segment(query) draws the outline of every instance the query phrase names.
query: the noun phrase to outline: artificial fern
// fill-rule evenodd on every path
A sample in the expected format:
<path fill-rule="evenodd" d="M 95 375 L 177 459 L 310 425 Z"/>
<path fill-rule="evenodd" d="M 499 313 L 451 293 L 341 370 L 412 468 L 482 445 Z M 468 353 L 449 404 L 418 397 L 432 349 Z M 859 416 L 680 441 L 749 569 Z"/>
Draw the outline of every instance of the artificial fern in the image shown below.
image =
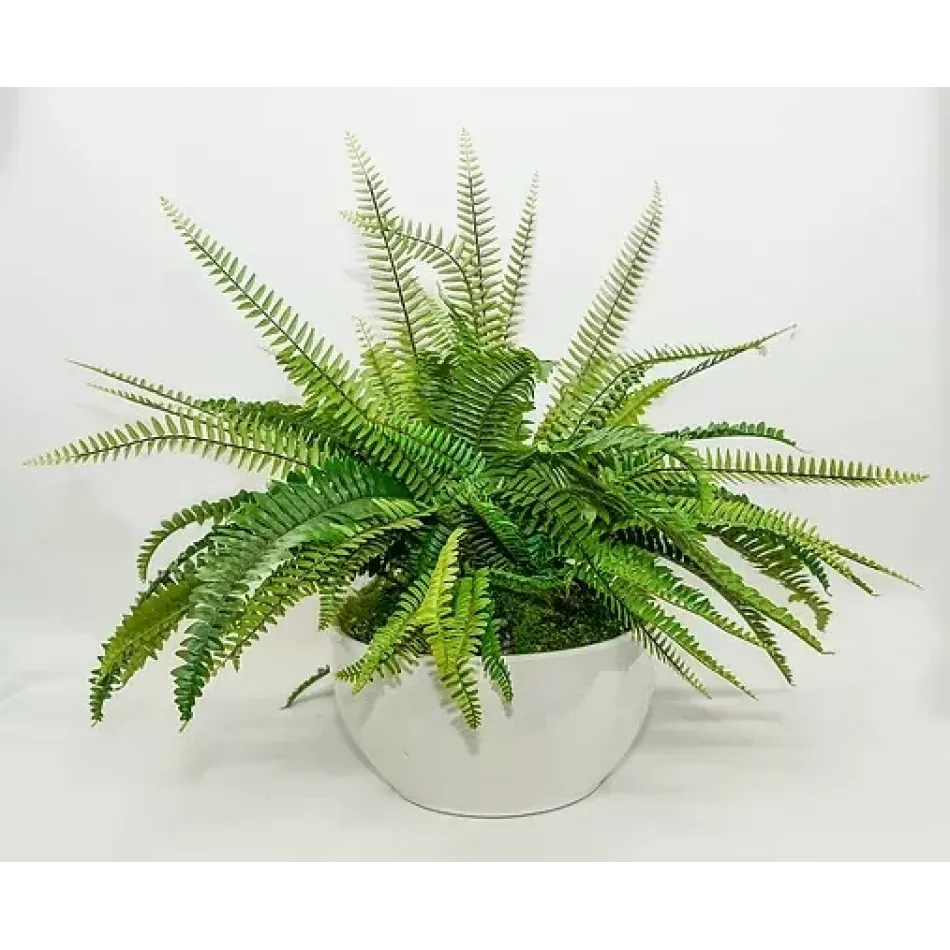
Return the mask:
<path fill-rule="evenodd" d="M 336 675 L 357 690 L 430 659 L 447 696 L 469 728 L 477 728 L 483 715 L 479 670 L 506 704 L 518 698 L 506 655 L 533 632 L 516 605 L 576 605 L 602 621 L 604 639 L 625 631 L 697 689 L 707 693 L 699 668 L 746 692 L 748 688 L 704 647 L 691 621 L 700 621 L 765 652 L 788 681 L 793 675 L 778 638 L 788 633 L 817 650 L 831 617 L 831 575 L 871 591 L 865 572 L 907 577 L 824 536 L 798 516 L 760 506 L 730 485 L 779 482 L 866 487 L 911 484 L 924 476 L 875 465 L 796 454 L 796 441 L 779 426 L 759 421 L 714 421 L 663 431 L 648 424 L 651 406 L 674 386 L 764 345 L 784 330 L 738 344 L 671 345 L 624 353 L 621 340 L 658 242 L 663 208 L 658 190 L 624 243 L 564 359 L 554 364 L 554 393 L 535 428 L 530 422 L 537 388 L 552 364 L 517 344 L 535 238 L 538 180 L 532 182 L 505 261 L 484 176 L 469 135 L 462 134 L 457 182 L 457 232 L 453 235 L 397 214 L 386 183 L 367 152 L 352 136 L 346 139 L 358 203 L 346 216 L 364 240 L 377 306 L 372 318 L 358 322 L 361 365 L 353 367 L 240 259 L 164 198 L 161 204 L 192 255 L 257 330 L 300 395 L 297 403 L 196 396 L 139 377 L 86 364 L 101 390 L 152 413 L 147 419 L 92 435 L 36 457 L 35 464 L 114 460 L 175 449 L 268 474 L 268 488 L 195 503 L 167 517 L 144 541 L 137 564 L 144 587 L 104 647 L 91 681 L 91 714 L 98 722 L 106 701 L 182 630 L 173 677 L 180 717 L 187 724 L 210 678 L 226 666 L 238 667 L 247 649 L 302 598 L 318 595 L 323 627 L 342 620 L 361 596 L 376 604 L 362 657 Z M 151 562 L 169 537 L 188 527 L 204 532 L 155 572 Z M 776 443 L 780 453 L 723 446 L 733 439 Z M 716 552 L 722 546 L 742 559 L 749 572 L 739 571 Z M 762 593 L 759 577 L 779 585 L 781 598 Z M 354 580 L 366 575 L 375 579 L 355 596 Z"/>

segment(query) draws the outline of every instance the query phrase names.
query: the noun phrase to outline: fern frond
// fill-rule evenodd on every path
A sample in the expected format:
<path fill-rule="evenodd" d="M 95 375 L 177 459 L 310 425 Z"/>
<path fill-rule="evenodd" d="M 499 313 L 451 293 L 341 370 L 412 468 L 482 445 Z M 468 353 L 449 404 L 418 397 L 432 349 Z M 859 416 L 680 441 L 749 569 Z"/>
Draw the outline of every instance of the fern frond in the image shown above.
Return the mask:
<path fill-rule="evenodd" d="M 717 536 L 728 546 L 740 554 L 751 564 L 767 576 L 781 584 L 789 593 L 789 602 L 801 602 L 809 608 L 814 616 L 817 629 L 824 632 L 831 617 L 830 604 L 817 593 L 812 585 L 812 574 L 796 555 L 795 550 L 776 538 L 750 532 L 727 529 L 717 532 Z"/>
<path fill-rule="evenodd" d="M 746 342 L 727 346 L 691 345 L 661 346 L 645 352 L 626 354 L 605 361 L 599 373 L 600 379 L 598 386 L 590 388 L 586 396 L 582 397 L 573 434 L 578 434 L 601 425 L 618 411 L 628 397 L 632 399 L 631 410 L 642 403 L 643 409 L 674 385 L 690 377 L 744 353 L 756 350 L 765 353 L 765 344 L 770 340 L 793 329 L 789 327 Z M 701 360 L 695 367 L 676 375 L 644 384 L 642 391 L 631 391 L 631 387 L 642 382 L 649 370 L 658 365 L 688 360 Z"/>
<path fill-rule="evenodd" d="M 391 518 L 362 529 L 342 534 L 323 555 L 313 570 L 320 581 L 320 629 L 326 629 L 336 623 L 338 610 L 343 597 L 351 591 L 353 583 L 369 562 L 385 554 L 395 541 L 393 535 L 418 531 L 425 524 L 424 519 L 432 510 L 416 506 L 412 514 L 406 515 L 400 510 L 393 511 Z"/>
<path fill-rule="evenodd" d="M 217 524 L 232 514 L 254 497 L 253 492 L 241 491 L 234 495 L 214 501 L 203 501 L 175 512 L 148 535 L 141 547 L 136 562 L 139 577 L 142 581 L 146 580 L 149 565 L 156 551 L 171 535 L 191 525 L 210 523 Z"/>
<path fill-rule="evenodd" d="M 585 318 L 577 335 L 570 345 L 567 358 L 559 364 L 555 372 L 555 396 L 535 434 L 538 441 L 566 435 L 576 426 L 589 402 L 587 397 L 601 389 L 615 364 L 611 362 L 644 279 L 658 239 L 662 213 L 662 201 L 659 189 L 655 187 L 653 197 L 648 207 L 627 239 Z"/>
<path fill-rule="evenodd" d="M 631 627 L 653 655 L 667 664 L 695 688 L 708 696 L 706 687 L 678 652 L 683 651 L 741 689 L 744 688 L 735 677 L 702 649 L 674 618 L 667 620 L 663 611 L 630 584 L 618 577 L 615 563 L 605 562 L 603 551 L 591 541 L 590 514 L 568 484 L 559 487 L 542 468 L 527 469 L 507 490 L 512 492 L 514 500 L 533 513 L 538 529 L 546 531 L 557 541 L 562 551 L 572 559 L 577 576 L 588 584 L 617 616 Z"/>
<path fill-rule="evenodd" d="M 316 443 L 308 444 L 288 432 L 263 425 L 245 426 L 222 419 L 207 421 L 167 414 L 91 435 L 28 460 L 26 465 L 41 465 L 109 461 L 169 451 L 186 451 L 204 458 L 223 461 L 250 471 L 266 471 L 279 476 L 291 470 L 306 468 L 323 460 L 324 454 Z"/>
<path fill-rule="evenodd" d="M 850 561 L 915 586 L 915 582 L 905 575 L 866 556 L 850 550 L 821 536 L 815 527 L 805 519 L 790 513 L 763 508 L 745 499 L 734 498 L 717 502 L 700 516 L 703 525 L 712 531 L 723 527 L 742 528 L 768 533 L 796 546 L 796 553 L 803 562 L 806 551 L 818 557 L 836 572 L 869 593 L 875 593 L 862 579 L 851 571 L 846 562 Z M 682 507 L 689 502 L 681 502 Z"/>
<path fill-rule="evenodd" d="M 90 677 L 90 711 L 93 722 L 101 722 L 105 702 L 151 659 L 155 657 L 170 636 L 185 617 L 191 596 L 198 581 L 193 568 L 164 574 L 143 591 L 123 618 L 117 629 L 105 643 L 96 668 Z"/>
<path fill-rule="evenodd" d="M 306 679 L 297 686 L 288 696 L 282 708 L 287 709 L 291 707 L 301 695 L 318 682 L 327 676 L 330 672 L 330 666 L 324 666 L 317 670 L 317 672 Z"/>
<path fill-rule="evenodd" d="M 711 551 L 702 543 L 697 543 L 693 539 L 671 532 L 671 536 L 690 561 L 685 565 L 722 592 L 728 592 L 734 598 L 771 621 L 779 625 L 818 652 L 825 652 L 820 640 L 792 613 L 766 596 L 746 582 L 742 576 Z"/>
<path fill-rule="evenodd" d="M 403 593 L 398 604 L 383 627 L 378 630 L 360 659 L 337 672 L 337 678 L 351 684 L 354 693 L 358 693 L 379 676 L 386 675 L 397 677 L 404 671 L 415 665 L 423 651 L 424 641 L 420 644 L 416 637 L 417 630 L 416 615 L 427 589 L 428 579 L 424 577 L 412 585 Z"/>
<path fill-rule="evenodd" d="M 464 531 L 457 528 L 450 533 L 441 551 L 429 578 L 426 593 L 417 611 L 416 620 L 421 624 L 434 624 L 447 621 L 452 612 L 452 605 L 459 568 L 458 563 L 459 547 Z"/>
<path fill-rule="evenodd" d="M 794 447 L 796 443 L 783 429 L 760 422 L 755 423 L 747 422 L 714 422 L 703 426 L 684 428 L 662 433 L 671 438 L 687 442 L 694 441 L 728 438 L 753 438 L 779 442 Z"/>
<path fill-rule="evenodd" d="M 404 375 L 400 373 L 396 353 L 385 344 L 374 339 L 371 327 L 364 321 L 356 319 L 357 333 L 361 346 L 362 374 L 372 395 L 377 402 L 391 411 L 404 412 L 411 411 L 413 404 L 411 394 L 408 399 L 403 387 Z"/>
<path fill-rule="evenodd" d="M 578 573 L 607 607 L 630 631 L 631 635 L 655 658 L 663 663 L 697 691 L 710 698 L 709 690 L 681 654 L 678 648 L 664 631 L 650 627 L 644 623 L 637 612 L 628 602 L 627 594 L 612 576 L 602 571 L 594 560 L 587 559 L 578 569 Z"/>
<path fill-rule="evenodd" d="M 384 234 L 388 237 L 393 256 L 399 260 L 410 260 L 430 265 L 441 278 L 442 301 L 447 302 L 449 314 L 462 323 L 461 327 L 448 325 L 442 320 L 435 302 L 424 292 L 426 317 L 421 322 L 417 335 L 425 338 L 419 342 L 430 350 L 445 351 L 458 329 L 472 328 L 475 310 L 478 304 L 470 263 L 471 252 L 459 237 L 445 237 L 442 230 L 400 217 L 381 220 L 374 215 L 344 212 L 344 218 L 358 228 L 365 237 L 380 239 Z"/>
<path fill-rule="evenodd" d="M 425 292 L 412 270 L 412 260 L 405 246 L 400 245 L 390 230 L 396 219 L 388 189 L 368 153 L 353 135 L 347 134 L 346 141 L 360 216 L 364 217 L 375 223 L 375 227 L 363 230 L 370 273 L 380 310 L 381 319 L 391 339 L 405 357 L 414 360 L 440 326 L 432 317 Z"/>
<path fill-rule="evenodd" d="M 296 544 L 338 541 L 342 525 L 401 516 L 411 516 L 417 507 L 407 499 L 404 487 L 391 478 L 351 462 L 340 461 L 310 471 L 308 479 L 276 484 L 237 511 L 231 523 L 218 529 L 218 539 L 214 560 L 198 568 L 198 583 L 192 595 L 188 616 L 191 621 L 176 655 L 183 661 L 173 672 L 176 702 L 184 725 L 190 720 L 195 704 L 225 651 L 226 632 L 242 612 L 246 595 L 257 580 L 287 560 Z"/>
<path fill-rule="evenodd" d="M 450 581 L 456 588 L 451 615 L 443 615 L 439 606 L 429 614 L 420 611 L 420 617 L 440 682 L 469 728 L 477 729 L 481 721 L 481 708 L 474 666 L 474 657 L 491 618 L 492 604 L 488 591 L 488 583 L 484 571 L 478 571 L 472 576 Z"/>
<path fill-rule="evenodd" d="M 630 362 L 643 373 L 655 366 L 671 362 L 698 361 L 705 365 L 711 360 L 715 360 L 716 364 L 754 350 L 764 354 L 767 343 L 780 336 L 794 331 L 796 326 L 792 325 L 754 339 L 737 344 L 722 346 L 681 344 L 677 345 L 662 345 L 649 350 L 630 354 Z"/>
<path fill-rule="evenodd" d="M 138 403 L 163 411 L 176 408 L 197 413 L 201 413 L 201 401 L 197 398 L 143 378 L 79 361 L 68 360 L 74 365 L 102 377 L 118 382 L 135 390 L 143 397 L 151 397 L 150 401 L 143 401 Z M 99 385 L 92 386 L 109 394 L 129 399 L 130 394 L 115 388 L 109 388 Z"/>
<path fill-rule="evenodd" d="M 637 615 L 650 630 L 661 632 L 682 650 L 703 666 L 742 692 L 755 699 L 754 693 L 739 680 L 737 676 L 708 653 L 684 625 L 671 614 L 661 608 L 649 597 L 643 596 L 633 590 L 626 589 L 625 598 L 632 611 Z"/>
<path fill-rule="evenodd" d="M 535 173 L 512 241 L 511 250 L 501 289 L 499 304 L 499 330 L 500 342 L 513 344 L 516 338 L 519 319 L 523 310 L 534 243 L 537 214 L 538 177 Z"/>
<path fill-rule="evenodd" d="M 368 426 L 366 437 L 361 449 L 371 460 L 405 482 L 415 491 L 429 495 L 438 495 L 443 487 L 445 479 L 479 475 L 485 463 L 480 455 L 450 432 L 403 416 L 376 419 Z"/>
<path fill-rule="evenodd" d="M 215 240 L 164 197 L 162 207 L 190 251 L 242 313 L 259 329 L 290 381 L 302 389 L 309 403 L 323 405 L 340 415 L 351 416 L 364 411 L 351 369 L 342 355 L 338 353 L 280 297 L 264 283 L 259 282 L 256 275 L 232 253 Z"/>
<path fill-rule="evenodd" d="M 722 586 L 712 579 L 711 585 L 735 610 L 748 626 L 762 648 L 770 658 L 788 684 L 793 686 L 794 680 L 790 665 L 764 615 L 748 604 L 727 587 Z"/>
<path fill-rule="evenodd" d="M 609 426 L 631 426 L 640 424 L 642 419 L 648 408 L 668 390 L 673 384 L 673 378 L 660 378 L 644 385 L 626 397 L 617 410 L 608 421 Z"/>
<path fill-rule="evenodd" d="M 697 616 L 731 636 L 760 646 L 756 638 L 739 625 L 721 613 L 701 591 L 691 586 L 661 565 L 651 556 L 630 546 L 622 548 L 602 548 L 601 563 L 609 565 L 623 579 L 632 583 L 651 598 Z"/>
<path fill-rule="evenodd" d="M 633 467 L 630 478 L 637 472 L 637 462 L 648 458 L 653 466 L 663 464 L 669 467 L 675 465 L 678 472 L 688 473 L 695 486 L 695 494 L 701 504 L 706 504 L 712 497 L 713 484 L 704 466 L 702 456 L 691 446 L 637 425 L 617 426 L 593 431 L 565 445 L 565 449 L 580 455 L 590 453 L 601 457 L 615 465 L 619 464 L 624 468 Z M 597 483 L 594 491 L 606 498 L 612 493 L 607 484 Z"/>
<path fill-rule="evenodd" d="M 920 483 L 928 476 L 919 473 L 903 472 L 878 465 L 809 456 L 800 457 L 752 453 L 748 451 L 734 452 L 718 450 L 705 452 L 705 470 L 725 481 L 744 481 L 771 482 L 794 481 L 834 485 L 874 487 Z"/>
<path fill-rule="evenodd" d="M 320 594 L 320 628 L 332 625 L 342 590 L 348 590 L 366 562 L 381 555 L 393 544 L 393 534 L 420 528 L 422 522 L 412 503 L 401 499 L 389 500 L 377 499 L 374 505 L 380 515 L 367 523 L 343 521 L 339 524 L 328 524 L 320 531 L 320 542 L 302 544 L 292 550 L 285 561 L 261 581 L 247 598 L 240 613 L 224 632 L 221 649 L 215 660 L 214 671 L 230 662 L 237 670 L 243 651 L 258 639 L 261 633 L 272 626 L 297 604 L 315 594 Z"/>
<path fill-rule="evenodd" d="M 289 444 L 304 436 L 311 442 L 311 465 L 338 457 L 349 457 L 383 469 L 419 493 L 437 496 L 447 476 L 477 475 L 483 465 L 480 455 L 450 432 L 436 426 L 397 414 L 375 411 L 362 417 L 330 418 L 318 410 L 305 407 L 283 407 L 269 403 L 250 403 L 234 400 L 207 400 L 208 410 L 233 421 L 235 425 L 250 428 L 260 426 L 284 432 Z"/>
<path fill-rule="evenodd" d="M 460 485 L 457 495 L 460 501 L 475 515 L 469 522 L 468 539 L 471 543 L 473 534 L 486 533 L 490 535 L 490 547 L 501 552 L 506 563 L 505 568 L 511 565 L 530 566 L 534 563 L 534 554 L 529 538 L 518 524 L 514 522 L 505 510 L 494 502 L 486 489 L 477 483 L 463 481 Z"/>
<path fill-rule="evenodd" d="M 498 691 L 505 704 L 511 704 L 513 697 L 513 692 L 509 669 L 502 653 L 500 643 L 493 623 L 489 622 L 482 635 L 480 649 L 483 668 L 489 679 Z"/>
<path fill-rule="evenodd" d="M 690 573 L 699 580 L 708 585 L 733 607 L 751 631 L 751 642 L 764 650 L 788 682 L 792 683 L 792 674 L 788 661 L 762 615 L 746 604 L 736 592 L 702 571 L 698 565 L 694 564 L 675 542 L 661 531 L 654 528 L 645 530 L 637 528 L 623 531 L 623 539 Z M 749 639 L 744 634 L 740 639 Z"/>
<path fill-rule="evenodd" d="M 496 348 L 489 349 L 468 349 L 460 352 L 452 369 L 446 393 L 446 423 L 453 432 L 480 451 L 490 453 L 497 449 L 522 444 L 528 433 L 526 416 L 534 407 L 534 390 L 540 369 L 538 360 L 531 351 Z"/>
<path fill-rule="evenodd" d="M 506 336 L 506 323 L 498 311 L 498 280 L 501 270 L 501 253 L 498 243 L 486 183 L 469 134 L 463 129 L 460 139 L 457 198 L 458 204 L 458 233 L 470 258 L 470 269 L 475 301 L 475 308 L 471 330 L 476 339 L 482 340 L 489 345 L 503 342 Z"/>
<path fill-rule="evenodd" d="M 419 656 L 419 646 L 414 640 L 416 630 L 447 622 L 451 614 L 455 585 L 458 575 L 458 555 L 462 529 L 454 529 L 447 537 L 430 571 L 405 591 L 389 620 L 374 636 L 361 659 L 336 673 L 339 678 L 352 684 L 354 693 L 362 690 L 377 676 L 383 674 L 398 675 L 403 669 L 414 664 Z"/>

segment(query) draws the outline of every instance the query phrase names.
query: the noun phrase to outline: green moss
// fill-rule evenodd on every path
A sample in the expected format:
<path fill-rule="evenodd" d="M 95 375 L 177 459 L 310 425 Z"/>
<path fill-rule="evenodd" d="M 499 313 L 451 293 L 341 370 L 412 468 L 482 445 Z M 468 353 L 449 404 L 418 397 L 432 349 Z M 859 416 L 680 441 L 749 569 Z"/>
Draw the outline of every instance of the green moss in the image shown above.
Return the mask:
<path fill-rule="evenodd" d="M 494 590 L 495 617 L 499 624 L 499 636 L 504 652 L 510 654 L 550 652 L 586 646 L 614 638 L 624 632 L 624 628 L 586 588 L 576 584 L 569 592 L 520 593 L 501 589 Z M 341 631 L 362 642 L 368 642 L 395 607 L 401 591 L 395 583 L 378 576 L 347 598 L 340 607 L 337 624 Z"/>

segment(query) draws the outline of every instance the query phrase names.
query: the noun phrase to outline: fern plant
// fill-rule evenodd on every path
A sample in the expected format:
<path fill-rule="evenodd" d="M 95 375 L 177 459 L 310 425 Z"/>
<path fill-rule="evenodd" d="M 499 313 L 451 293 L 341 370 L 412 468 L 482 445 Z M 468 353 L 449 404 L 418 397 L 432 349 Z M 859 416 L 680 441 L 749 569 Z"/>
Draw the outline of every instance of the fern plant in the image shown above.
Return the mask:
<path fill-rule="evenodd" d="M 399 216 L 375 163 L 354 137 L 346 140 L 356 188 L 356 209 L 346 215 L 365 243 L 378 312 L 358 326 L 362 358 L 354 367 L 248 266 L 166 199 L 161 204 L 189 251 L 261 335 L 300 396 L 296 403 L 198 397 L 124 373 L 80 363 L 101 381 L 98 387 L 153 414 L 141 421 L 86 437 L 33 459 L 35 464 L 103 461 L 177 449 L 268 474 L 267 488 L 198 503 L 170 515 L 145 539 L 137 564 L 144 587 L 104 646 L 91 679 L 91 718 L 101 720 L 105 702 L 180 632 L 173 695 L 185 725 L 211 677 L 228 664 L 238 668 L 245 650 L 301 599 L 319 594 L 321 626 L 333 626 L 360 576 L 384 581 L 388 594 L 361 660 L 336 673 L 358 691 L 379 677 L 396 676 L 429 656 L 463 721 L 475 729 L 480 723 L 479 666 L 508 703 L 513 691 L 505 657 L 518 643 L 502 635 L 519 599 L 550 595 L 566 605 L 595 602 L 607 618 L 603 636 L 625 631 L 702 693 L 704 670 L 748 693 L 746 686 L 704 647 L 691 621 L 700 620 L 765 652 L 788 682 L 793 678 L 778 635 L 789 634 L 818 651 L 830 616 L 830 575 L 871 590 L 861 570 L 906 577 L 824 536 L 800 517 L 762 506 L 734 489 L 738 483 L 792 483 L 875 487 L 918 482 L 923 476 L 874 465 L 795 455 L 795 442 L 782 428 L 761 421 L 707 422 L 669 432 L 648 423 L 650 405 L 680 382 L 763 346 L 775 333 L 740 344 L 665 346 L 639 352 L 623 350 L 620 342 L 657 247 L 663 212 L 658 189 L 620 248 L 564 359 L 552 364 L 517 343 L 536 228 L 537 180 L 531 184 L 507 259 L 503 259 L 486 185 L 471 140 L 463 132 L 458 173 L 458 220 L 454 235 Z M 785 592 L 782 599 L 768 595 L 722 556 L 728 548 Z M 553 392 L 536 425 L 530 423 L 536 387 L 553 365 Z M 171 537 L 196 525 L 203 534 L 155 568 Z M 722 448 L 732 439 L 775 444 L 777 451 Z"/>

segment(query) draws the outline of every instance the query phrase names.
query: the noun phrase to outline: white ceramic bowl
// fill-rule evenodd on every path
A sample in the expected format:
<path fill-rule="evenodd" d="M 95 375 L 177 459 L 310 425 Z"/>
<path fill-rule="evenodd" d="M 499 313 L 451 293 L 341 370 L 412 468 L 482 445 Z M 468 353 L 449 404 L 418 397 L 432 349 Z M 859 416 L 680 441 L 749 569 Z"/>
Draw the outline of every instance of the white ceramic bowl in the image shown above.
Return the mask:
<path fill-rule="evenodd" d="M 429 659 L 396 682 L 389 678 L 372 684 L 356 695 L 346 682 L 335 682 L 335 697 L 342 720 L 350 738 L 377 772 L 403 797 L 423 807 L 449 813 L 473 816 L 514 816 L 547 811 L 578 801 L 593 792 L 626 756 L 644 721 L 653 692 L 653 668 L 649 655 L 628 635 L 591 646 L 557 652 L 507 657 L 514 691 L 514 702 L 507 712 L 489 681 L 478 671 L 484 722 L 475 734 L 459 723 L 436 678 Z M 366 645 L 340 634 L 333 634 L 335 670 L 359 659 Z"/>

